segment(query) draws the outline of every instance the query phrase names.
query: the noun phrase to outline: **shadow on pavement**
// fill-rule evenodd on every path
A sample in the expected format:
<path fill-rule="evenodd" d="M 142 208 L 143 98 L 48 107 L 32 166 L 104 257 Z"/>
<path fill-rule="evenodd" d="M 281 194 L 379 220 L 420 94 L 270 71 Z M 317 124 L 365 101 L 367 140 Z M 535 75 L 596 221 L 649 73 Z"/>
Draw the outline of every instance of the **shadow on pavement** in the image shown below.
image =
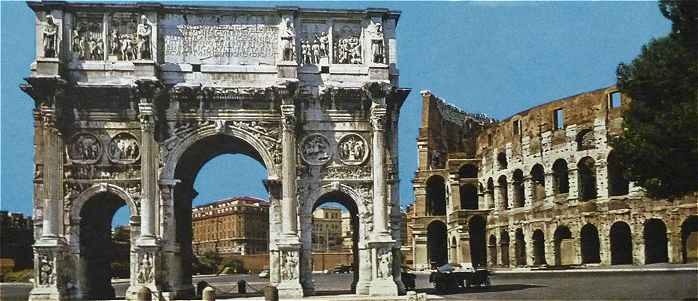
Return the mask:
<path fill-rule="evenodd" d="M 474 293 L 483 293 L 496 292 L 513 291 L 522 290 L 531 288 L 546 287 L 541 285 L 515 284 L 503 284 L 499 285 L 493 285 L 489 287 L 485 288 L 462 288 L 446 291 L 438 291 L 433 288 L 419 289 L 415 290 L 420 293 L 425 293 L 435 295 L 449 295 L 453 294 Z"/>
<path fill-rule="evenodd" d="M 353 294 L 354 292 L 350 290 L 323 290 L 321 291 L 316 291 L 312 294 L 315 296 L 323 296 L 342 295 Z"/>

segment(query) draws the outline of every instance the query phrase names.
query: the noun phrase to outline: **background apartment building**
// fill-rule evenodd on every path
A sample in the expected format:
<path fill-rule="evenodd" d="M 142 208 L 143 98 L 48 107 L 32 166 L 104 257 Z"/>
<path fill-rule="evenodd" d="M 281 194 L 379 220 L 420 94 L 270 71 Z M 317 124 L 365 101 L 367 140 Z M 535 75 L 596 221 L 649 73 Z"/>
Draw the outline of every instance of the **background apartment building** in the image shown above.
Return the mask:
<path fill-rule="evenodd" d="M 193 246 L 194 254 L 201 255 L 209 251 L 213 251 L 223 255 L 248 255 L 268 252 L 269 234 L 269 202 L 260 199 L 249 197 L 235 197 L 192 208 Z"/>

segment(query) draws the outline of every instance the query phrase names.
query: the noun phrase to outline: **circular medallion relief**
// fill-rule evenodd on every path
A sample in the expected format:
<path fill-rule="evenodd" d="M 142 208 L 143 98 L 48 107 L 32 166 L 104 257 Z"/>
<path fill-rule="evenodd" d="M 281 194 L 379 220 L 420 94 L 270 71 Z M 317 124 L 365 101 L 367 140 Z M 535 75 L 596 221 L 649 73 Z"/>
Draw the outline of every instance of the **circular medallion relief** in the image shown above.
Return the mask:
<path fill-rule="evenodd" d="M 367 158 L 369 152 L 368 145 L 363 137 L 357 134 L 347 134 L 340 138 L 337 148 L 337 152 L 339 157 L 342 162 L 348 165 L 359 165 L 363 163 Z"/>
<path fill-rule="evenodd" d="M 307 163 L 311 165 L 321 165 L 327 162 L 331 159 L 332 155 L 329 140 L 324 136 L 320 134 L 311 134 L 304 138 L 301 144 L 301 153 L 303 160 Z"/>
<path fill-rule="evenodd" d="M 91 164 L 97 162 L 101 156 L 102 152 L 102 146 L 98 138 L 91 134 L 81 133 L 73 136 L 73 137 L 67 147 L 67 153 L 70 160 L 75 163 Z"/>
<path fill-rule="evenodd" d="M 108 154 L 109 158 L 112 162 L 121 163 L 132 163 L 138 160 L 140 156 L 138 140 L 132 135 L 128 133 L 119 133 L 113 138 L 109 144 Z"/>

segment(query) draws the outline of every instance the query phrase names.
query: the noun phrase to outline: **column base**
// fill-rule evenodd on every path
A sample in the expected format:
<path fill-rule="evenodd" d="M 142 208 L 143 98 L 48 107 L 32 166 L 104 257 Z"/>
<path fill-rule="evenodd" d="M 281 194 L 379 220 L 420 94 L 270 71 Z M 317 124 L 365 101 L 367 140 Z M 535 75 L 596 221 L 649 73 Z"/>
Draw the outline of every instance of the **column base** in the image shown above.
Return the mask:
<path fill-rule="evenodd" d="M 369 292 L 369 296 L 398 296 L 398 289 L 396 283 L 390 279 L 377 279 L 373 281 L 372 280 Z"/>
<path fill-rule="evenodd" d="M 390 236 L 383 236 L 379 234 L 374 237 L 374 240 L 368 242 L 371 252 L 372 274 L 372 279 L 369 290 L 369 295 L 374 296 L 398 296 L 398 287 L 393 276 L 394 272 L 393 265 L 393 261 L 395 258 L 393 251 L 393 246 L 395 242 Z"/>
<path fill-rule="evenodd" d="M 63 300 L 67 297 L 65 293 L 60 290 L 56 287 L 46 287 L 42 288 L 40 287 L 36 287 L 31 290 L 28 301 L 33 301 L 56 300 Z"/>
<path fill-rule="evenodd" d="M 370 294 L 371 282 L 369 281 L 362 281 L 360 280 L 356 285 L 356 294 L 359 295 L 368 295 Z"/>
<path fill-rule="evenodd" d="M 286 280 L 281 282 L 277 287 L 279 293 L 279 297 L 288 298 L 302 298 L 304 295 L 304 290 L 299 281 Z"/>

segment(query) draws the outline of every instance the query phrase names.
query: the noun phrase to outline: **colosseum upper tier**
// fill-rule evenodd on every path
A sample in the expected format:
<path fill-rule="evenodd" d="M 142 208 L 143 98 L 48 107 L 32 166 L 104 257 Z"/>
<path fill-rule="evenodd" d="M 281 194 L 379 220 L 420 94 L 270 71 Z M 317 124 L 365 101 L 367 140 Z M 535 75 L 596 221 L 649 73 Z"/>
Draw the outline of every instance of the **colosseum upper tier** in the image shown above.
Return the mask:
<path fill-rule="evenodd" d="M 608 141 L 623 132 L 622 115 L 631 101 L 612 86 L 553 101 L 524 111 L 502 121 L 497 121 L 482 114 L 468 113 L 445 102 L 428 91 L 422 91 L 423 102 L 422 121 L 417 142 L 419 159 L 418 168 L 413 183 L 415 201 L 409 223 L 412 247 L 412 262 L 415 268 L 424 269 L 448 262 L 471 263 L 476 266 L 505 267 L 595 264 L 605 265 L 695 262 L 698 258 L 698 193 L 674 199 L 653 199 L 646 196 L 641 188 L 626 180 Z"/>

